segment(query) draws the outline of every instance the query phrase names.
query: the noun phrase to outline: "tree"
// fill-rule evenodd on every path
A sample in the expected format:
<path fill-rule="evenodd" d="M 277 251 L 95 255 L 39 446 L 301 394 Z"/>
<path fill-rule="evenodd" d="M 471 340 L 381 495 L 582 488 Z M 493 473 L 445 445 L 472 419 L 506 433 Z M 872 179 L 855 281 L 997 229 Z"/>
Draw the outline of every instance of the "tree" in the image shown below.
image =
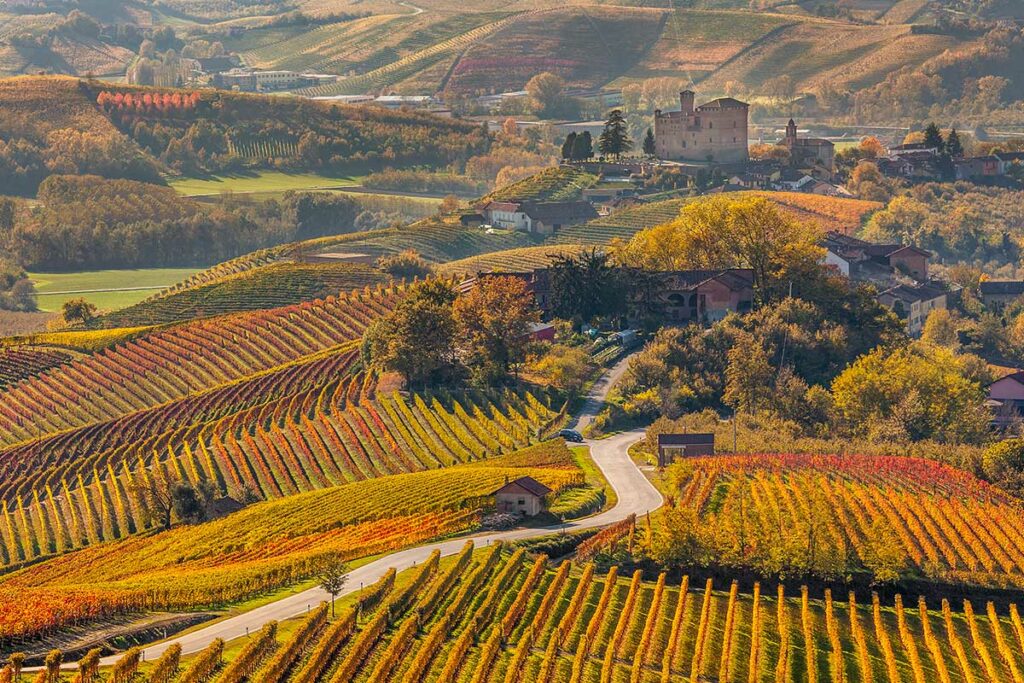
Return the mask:
<path fill-rule="evenodd" d="M 948 155 L 954 159 L 961 158 L 964 156 L 964 148 L 959 135 L 954 127 L 947 137 L 945 143 L 945 148 Z"/>
<path fill-rule="evenodd" d="M 615 252 L 616 260 L 623 265 L 650 270 L 749 268 L 753 270 L 755 294 L 761 303 L 785 297 L 791 283 L 809 289 L 822 277 L 823 250 L 818 246 L 818 229 L 812 225 L 798 222 L 783 214 L 774 203 L 763 197 L 735 197 L 721 196 L 690 203 L 685 206 L 676 220 L 638 232 L 624 247 Z"/>
<path fill-rule="evenodd" d="M 472 290 L 456 299 L 453 309 L 453 315 L 456 327 L 456 342 L 464 362 L 481 384 L 489 384 L 497 381 L 524 361 L 530 340 L 530 325 L 541 319 L 532 296 L 521 278 L 507 276 L 483 278 Z"/>
<path fill-rule="evenodd" d="M 885 150 L 884 147 L 877 137 L 871 136 L 867 136 L 861 140 L 857 149 L 862 154 L 862 158 L 874 159 L 883 155 Z"/>
<path fill-rule="evenodd" d="M 175 508 L 176 490 L 181 481 L 172 478 L 159 468 L 154 468 L 135 480 L 133 489 L 136 495 L 144 497 L 148 502 L 149 508 L 157 514 L 162 527 L 165 531 L 170 529 L 172 525 L 172 514 Z"/>
<path fill-rule="evenodd" d="M 525 88 L 532 111 L 540 116 L 549 115 L 554 115 L 565 108 L 566 100 L 563 93 L 565 83 L 560 77 L 549 72 L 543 72 L 531 78 L 526 84 Z"/>
<path fill-rule="evenodd" d="M 922 334 L 922 340 L 940 346 L 955 349 L 958 344 L 958 336 L 956 323 L 948 309 L 936 309 L 931 311 L 926 319 Z"/>
<path fill-rule="evenodd" d="M 10 669 L 12 678 L 15 681 L 20 680 L 20 675 L 26 657 L 24 653 L 20 652 L 14 652 L 8 656 L 8 665 Z"/>
<path fill-rule="evenodd" d="M 599 139 L 598 148 L 602 155 L 618 158 L 632 149 L 633 144 L 628 134 L 627 124 L 621 110 L 617 109 L 611 111 L 605 123 L 604 129 Z"/>
<path fill-rule="evenodd" d="M 437 213 L 442 216 L 451 214 L 459 210 L 461 202 L 456 194 L 447 194 L 442 200 L 438 207 Z"/>
<path fill-rule="evenodd" d="M 532 364 L 532 371 L 547 380 L 551 386 L 562 392 L 571 398 L 578 397 L 592 369 L 589 354 L 581 348 L 557 344 L 551 346 L 546 353 Z"/>
<path fill-rule="evenodd" d="M 924 132 L 923 143 L 926 148 L 935 148 L 941 155 L 945 150 L 945 145 L 941 131 L 935 122 L 929 123 Z"/>
<path fill-rule="evenodd" d="M 456 295 L 448 284 L 437 280 L 428 280 L 415 286 L 404 300 L 389 314 L 373 322 L 364 333 L 362 350 L 364 362 L 380 369 L 399 373 L 407 386 L 422 385 L 445 378 L 452 371 L 455 359 L 453 349 L 455 323 L 452 313 L 452 305 Z"/>
<path fill-rule="evenodd" d="M 401 252 L 380 257 L 375 264 L 377 268 L 395 277 L 409 279 L 426 277 L 431 271 L 430 265 L 414 249 L 407 249 Z"/>
<path fill-rule="evenodd" d="M 335 614 L 335 599 L 343 590 L 348 580 L 349 565 L 339 556 L 325 556 L 317 564 L 315 575 L 320 586 L 323 590 L 331 595 L 331 601 L 332 619 Z"/>
<path fill-rule="evenodd" d="M 181 521 L 192 524 L 204 521 L 209 518 L 209 513 L 215 491 L 211 483 L 205 480 L 200 482 L 199 487 L 193 487 L 189 482 L 179 481 L 171 485 L 170 491 L 171 505 L 175 514 Z"/>
<path fill-rule="evenodd" d="M 570 132 L 566 137 L 561 147 L 561 158 L 565 160 L 569 160 L 573 158 L 573 150 L 577 135 L 575 132 Z"/>
<path fill-rule="evenodd" d="M 589 131 L 585 131 L 576 137 L 573 143 L 571 154 L 571 159 L 577 161 L 585 161 L 593 157 L 593 146 L 592 137 Z"/>
<path fill-rule="evenodd" d="M 623 315 L 626 310 L 628 288 L 622 270 L 612 265 L 609 255 L 596 249 L 576 255 L 561 255 L 555 258 L 550 266 L 551 278 L 551 295 L 553 312 L 558 317 L 578 323 L 588 323 L 599 317 Z"/>
<path fill-rule="evenodd" d="M 977 443 L 987 434 L 990 415 L 984 404 L 985 394 L 976 376 L 973 357 L 958 355 L 950 349 L 920 342 L 891 350 L 880 348 L 860 357 L 832 381 L 832 392 L 837 413 L 850 432 L 892 440 L 918 440 L 931 439 L 949 443 Z"/>
<path fill-rule="evenodd" d="M 656 142 L 652 128 L 648 128 L 643 141 L 643 151 L 646 156 L 651 157 L 656 156 Z"/>
<path fill-rule="evenodd" d="M 982 455 L 982 468 L 986 479 L 1019 495 L 1024 488 L 1024 439 L 1014 438 L 998 442 L 987 447 Z"/>
<path fill-rule="evenodd" d="M 762 344 L 748 334 L 742 334 L 727 354 L 726 385 L 722 400 L 734 409 L 750 413 L 755 413 L 767 404 L 772 395 L 772 382 L 774 371 Z"/>
<path fill-rule="evenodd" d="M 93 320 L 97 309 L 95 305 L 87 301 L 83 298 L 69 299 L 63 304 L 62 311 L 62 315 L 64 320 L 69 323 L 78 321 L 85 325 Z"/>

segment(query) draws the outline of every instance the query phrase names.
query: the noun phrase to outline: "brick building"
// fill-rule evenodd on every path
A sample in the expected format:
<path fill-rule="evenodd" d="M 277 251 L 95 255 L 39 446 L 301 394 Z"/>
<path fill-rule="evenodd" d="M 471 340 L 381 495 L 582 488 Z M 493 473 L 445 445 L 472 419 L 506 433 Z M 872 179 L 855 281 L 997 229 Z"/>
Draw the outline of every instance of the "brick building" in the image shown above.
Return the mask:
<path fill-rule="evenodd" d="M 694 107 L 695 93 L 688 90 L 680 93 L 681 110 L 669 112 L 656 111 L 654 129 L 657 157 L 666 160 L 701 162 L 713 162 L 725 164 L 744 163 L 749 160 L 748 141 L 748 117 L 749 105 L 733 98 L 719 98 L 698 106 Z"/>

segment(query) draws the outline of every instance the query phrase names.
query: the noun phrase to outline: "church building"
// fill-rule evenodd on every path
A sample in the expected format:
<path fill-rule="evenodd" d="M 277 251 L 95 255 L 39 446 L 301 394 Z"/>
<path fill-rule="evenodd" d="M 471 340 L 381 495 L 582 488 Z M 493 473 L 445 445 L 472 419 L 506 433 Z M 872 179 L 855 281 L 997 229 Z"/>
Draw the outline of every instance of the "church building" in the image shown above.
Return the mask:
<path fill-rule="evenodd" d="M 790 119 L 787 126 L 785 137 L 781 144 L 790 150 L 791 163 L 798 168 L 821 169 L 826 177 L 824 179 L 830 179 L 834 171 L 834 162 L 835 152 L 834 143 L 828 140 L 819 138 L 799 138 L 795 121 Z"/>
<path fill-rule="evenodd" d="M 687 90 L 680 93 L 681 110 L 669 112 L 656 111 L 654 129 L 657 157 L 664 160 L 730 164 L 747 162 L 749 158 L 748 145 L 748 115 L 749 105 L 733 98 L 719 98 L 695 107 L 695 92 Z"/>

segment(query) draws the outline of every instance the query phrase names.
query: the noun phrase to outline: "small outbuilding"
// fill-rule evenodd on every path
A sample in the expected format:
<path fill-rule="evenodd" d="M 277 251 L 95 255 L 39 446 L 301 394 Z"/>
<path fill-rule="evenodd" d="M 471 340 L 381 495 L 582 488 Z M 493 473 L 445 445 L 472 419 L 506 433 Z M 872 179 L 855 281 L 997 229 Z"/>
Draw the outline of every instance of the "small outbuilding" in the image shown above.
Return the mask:
<path fill-rule="evenodd" d="M 525 476 L 509 482 L 493 493 L 496 500 L 496 508 L 499 513 L 519 514 L 525 516 L 534 516 L 544 511 L 544 499 L 552 490 L 531 477 Z"/>
<path fill-rule="evenodd" d="M 682 434 L 658 434 L 658 466 L 663 467 L 671 463 L 676 459 L 682 457 L 690 457 L 714 454 L 715 438 L 714 433 L 686 433 Z"/>

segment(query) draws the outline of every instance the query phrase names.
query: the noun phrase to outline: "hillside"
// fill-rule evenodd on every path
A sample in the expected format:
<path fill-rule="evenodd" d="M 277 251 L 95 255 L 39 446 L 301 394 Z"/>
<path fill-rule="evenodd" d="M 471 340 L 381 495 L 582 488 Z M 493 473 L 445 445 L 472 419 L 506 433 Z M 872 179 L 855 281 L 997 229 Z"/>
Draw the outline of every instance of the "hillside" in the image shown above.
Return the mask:
<path fill-rule="evenodd" d="M 489 493 L 511 477 L 530 475 L 555 490 L 573 485 L 580 475 L 573 465 L 503 467 L 500 458 L 481 466 L 457 465 L 447 469 L 382 477 L 293 496 L 285 500 L 256 504 L 223 519 L 196 526 L 183 526 L 162 534 L 121 541 L 41 563 L 0 581 L 0 634 L 30 635 L 77 620 L 155 609 L 193 609 L 235 602 L 308 578 L 317 559 L 333 556 L 348 560 L 406 546 L 473 527 L 478 519 L 471 502 Z M 19 593 L 22 600 L 9 599 Z"/>
<path fill-rule="evenodd" d="M 567 227 L 552 237 L 551 242 L 558 244 L 606 244 L 615 239 L 627 240 L 643 229 L 668 222 L 677 217 L 680 209 L 687 203 L 696 199 L 670 199 L 624 208 L 584 224 Z M 777 204 L 787 214 L 800 221 L 814 222 L 823 230 L 833 230 L 848 233 L 856 232 L 869 214 L 882 208 L 882 204 L 860 200 L 828 197 L 789 192 L 754 192 L 736 193 L 738 194 L 762 196 Z"/>
<path fill-rule="evenodd" d="M 1023 582 L 1019 511 L 1015 499 L 959 470 L 921 459 L 853 456 L 760 455 L 698 458 L 674 466 L 668 476 L 679 482 L 676 507 L 665 512 L 663 536 L 671 539 L 678 515 L 695 514 L 705 532 L 698 542 L 701 553 L 763 571 L 787 571 L 787 567 L 821 576 L 855 575 L 918 577 L 959 584 L 1021 589 Z M 738 549 L 735 533 L 740 505 L 744 506 L 748 548 Z M 808 538 L 814 536 L 815 548 L 808 549 Z"/>
<path fill-rule="evenodd" d="M 490 138 L 477 125 L 415 112 L 321 103 L 293 98 L 160 88 L 132 88 L 62 77 L 20 77 L 0 80 L 0 156 L 0 177 L 5 193 L 31 195 L 49 174 L 80 174 L 162 183 L 161 172 L 174 171 L 188 176 L 249 167 L 334 172 L 414 165 L 436 167 L 489 150 Z"/>
<path fill-rule="evenodd" d="M 156 296 L 105 316 L 97 323 L 107 327 L 121 327 L 129 325 L 155 325 L 248 310 L 278 307 L 329 296 L 335 296 L 343 292 L 381 284 L 388 279 L 385 274 L 367 265 L 342 263 L 334 264 L 310 264 L 282 262 L 257 268 L 198 287 Z"/>
<path fill-rule="evenodd" d="M 439 562 L 436 556 L 383 585 L 371 587 L 376 609 L 353 597 L 334 619 L 325 605 L 298 620 L 267 625 L 235 659 L 255 671 L 279 668 L 278 680 L 499 682 L 514 683 L 586 680 L 643 683 L 671 680 L 771 681 L 850 680 L 1007 680 L 1023 664 L 1017 645 L 1021 622 L 1018 608 L 934 598 L 909 599 L 812 591 L 794 584 L 740 591 L 738 583 L 661 575 L 655 580 L 614 567 L 608 571 L 591 563 L 564 562 L 552 568 L 544 555 L 532 558 L 521 549 L 497 545 L 475 551 L 470 543 L 453 560 Z M 201 657 L 215 673 L 222 669 L 219 640 Z"/>

